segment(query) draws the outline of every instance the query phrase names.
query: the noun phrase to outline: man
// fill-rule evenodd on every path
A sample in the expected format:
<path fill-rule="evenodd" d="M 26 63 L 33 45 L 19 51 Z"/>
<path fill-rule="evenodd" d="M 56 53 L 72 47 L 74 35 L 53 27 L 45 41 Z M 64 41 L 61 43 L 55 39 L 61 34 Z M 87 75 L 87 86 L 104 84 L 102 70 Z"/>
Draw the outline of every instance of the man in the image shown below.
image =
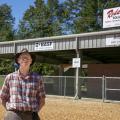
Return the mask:
<path fill-rule="evenodd" d="M 43 81 L 42 76 L 36 73 L 30 72 L 30 66 L 33 65 L 33 64 L 35 60 L 35 56 L 33 54 L 29 53 L 27 49 L 23 49 L 21 52 L 16 54 L 15 59 L 16 63 L 19 64 L 19 68 L 18 71 L 16 71 L 7 75 L 5 79 L 4 83 L 2 87 L 1 94 L 0 96 L 2 104 L 5 108 L 7 110 L 5 115 L 4 120 L 40 120 L 39 116 L 38 116 L 37 112 L 41 110 L 45 103 L 45 93 Z"/>

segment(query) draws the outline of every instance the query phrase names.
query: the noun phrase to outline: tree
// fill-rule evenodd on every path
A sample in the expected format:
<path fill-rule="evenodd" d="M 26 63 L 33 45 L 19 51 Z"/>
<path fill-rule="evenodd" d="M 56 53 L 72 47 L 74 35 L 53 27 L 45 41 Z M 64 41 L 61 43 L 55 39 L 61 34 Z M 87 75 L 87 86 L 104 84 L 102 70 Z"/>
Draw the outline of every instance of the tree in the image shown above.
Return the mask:
<path fill-rule="evenodd" d="M 120 6 L 120 2 L 118 2 L 114 0 L 109 0 L 111 1 L 107 0 L 106 1 L 100 0 L 85 0 L 84 4 L 79 15 L 78 19 L 75 20 L 74 24 L 74 28 L 76 33 L 84 32 L 97 31 L 102 30 L 102 19 L 103 9 L 107 9 L 108 8 Z"/>
<path fill-rule="evenodd" d="M 108 8 L 120 6 L 120 2 L 117 0 L 67 0 L 64 2 L 65 8 L 65 14 L 66 12 L 64 19 L 64 27 L 66 30 L 68 34 L 74 33 L 89 32 L 97 31 L 102 30 L 102 19 L 103 9 Z"/>
<path fill-rule="evenodd" d="M 47 5 L 49 13 L 48 22 L 50 26 L 51 30 L 51 36 L 54 35 L 61 35 L 62 34 L 61 29 L 62 29 L 61 26 L 61 13 L 60 15 L 61 11 L 61 5 L 60 5 L 58 0 L 48 0 Z"/>
<path fill-rule="evenodd" d="M 30 6 L 29 9 L 27 9 L 24 15 L 23 20 L 22 19 L 19 25 L 19 27 L 18 34 L 19 38 L 28 38 L 43 37 L 48 35 L 46 34 L 49 30 L 48 31 L 48 26 L 47 19 L 48 21 L 47 15 L 49 14 L 45 5 L 44 1 L 42 0 L 37 0 L 34 2 L 34 6 Z"/>
<path fill-rule="evenodd" d="M 67 35 L 68 34 L 75 33 L 74 24 L 76 20 L 80 17 L 80 12 L 83 6 L 84 0 L 66 0 L 64 3 L 64 12 L 63 16 L 64 20 L 64 24 L 62 25 L 64 25 L 64 29 Z"/>
<path fill-rule="evenodd" d="M 61 14 L 62 12 L 61 8 L 62 10 L 61 4 L 59 4 L 58 0 L 48 0 L 45 4 L 43 0 L 36 0 L 34 4 L 35 4 L 34 6 L 30 6 L 28 10 L 27 9 L 24 15 L 23 20 L 20 22 L 19 27 L 18 34 L 19 38 L 27 38 L 44 37 L 57 35 L 61 35 L 62 33 L 61 21 L 62 17 Z"/>
<path fill-rule="evenodd" d="M 59 4 L 58 0 L 47 0 L 49 1 L 45 4 L 43 0 L 36 0 L 33 6 L 30 6 L 29 9 L 27 9 L 22 20 L 19 25 L 18 36 L 19 39 L 29 38 L 44 37 L 50 36 L 59 35 L 61 34 L 60 21 L 59 17 L 60 18 L 61 17 L 59 12 Z M 56 68 L 52 65 L 45 64 L 41 64 L 37 63 L 37 65 L 35 64 L 32 69 L 35 71 L 37 71 L 41 72 L 41 68 L 42 70 L 42 74 L 46 75 L 51 74 L 54 72 L 54 68 Z"/>
<path fill-rule="evenodd" d="M 0 6 L 0 41 L 8 41 L 9 39 L 9 41 L 14 39 L 14 30 L 13 29 L 14 19 L 11 13 L 12 12 L 10 6 L 6 5 L 8 4 L 3 4 L 1 5 Z"/>
<path fill-rule="evenodd" d="M 57 70 L 58 73 L 57 69 L 58 69 L 55 65 L 44 63 L 45 64 L 37 62 L 34 64 L 33 65 L 31 68 L 31 71 L 37 72 L 43 75 L 55 75 Z"/>
<path fill-rule="evenodd" d="M 97 1 L 95 0 L 90 1 L 92 0 L 85 0 L 84 5 L 82 7 L 81 11 L 80 11 L 78 19 L 75 20 L 74 28 L 75 28 L 76 33 L 83 32 L 95 31 L 93 30 L 99 27 L 97 26 L 96 28 L 96 13 L 97 9 L 96 4 L 97 6 Z"/>
<path fill-rule="evenodd" d="M 30 6 L 29 8 L 25 13 L 22 21 L 20 22 L 19 29 L 18 33 L 20 38 L 29 38 L 44 37 L 51 36 L 52 34 L 52 29 L 51 24 L 49 19 L 50 13 L 49 9 L 46 5 L 43 0 L 36 0 L 34 4 L 35 4 L 34 6 Z"/>
<path fill-rule="evenodd" d="M 0 59 L 0 75 L 5 75 L 9 73 L 14 71 L 14 68 L 12 64 L 13 64 L 12 60 L 8 59 Z"/>

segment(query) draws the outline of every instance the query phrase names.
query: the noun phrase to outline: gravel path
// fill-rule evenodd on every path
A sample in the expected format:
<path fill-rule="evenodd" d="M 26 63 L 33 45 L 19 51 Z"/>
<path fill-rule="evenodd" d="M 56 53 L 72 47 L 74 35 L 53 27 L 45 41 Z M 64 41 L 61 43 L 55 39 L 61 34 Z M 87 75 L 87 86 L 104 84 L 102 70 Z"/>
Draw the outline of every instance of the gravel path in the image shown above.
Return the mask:
<path fill-rule="evenodd" d="M 120 120 L 120 103 L 105 103 L 93 101 L 76 100 L 68 99 L 59 99 L 47 98 L 46 100 L 46 104 L 42 110 L 39 114 L 41 116 L 41 120 Z M 2 120 L 4 115 L 5 111 L 1 105 L 0 106 L 0 120 Z"/>
<path fill-rule="evenodd" d="M 91 101 L 83 101 L 77 100 L 79 101 L 74 100 L 58 99 L 47 99 L 46 104 L 46 105 L 42 110 L 40 114 L 42 119 L 43 120 L 120 120 L 120 104 L 116 103 L 106 103 Z"/>

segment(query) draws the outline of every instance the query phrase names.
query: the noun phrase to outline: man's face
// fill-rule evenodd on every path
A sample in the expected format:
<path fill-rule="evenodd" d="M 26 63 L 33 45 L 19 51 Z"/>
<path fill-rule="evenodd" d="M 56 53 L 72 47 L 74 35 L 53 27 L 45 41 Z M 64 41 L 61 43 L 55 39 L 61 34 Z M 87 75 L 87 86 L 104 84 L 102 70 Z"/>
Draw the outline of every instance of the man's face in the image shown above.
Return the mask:
<path fill-rule="evenodd" d="M 28 53 L 23 53 L 19 56 L 18 60 L 18 64 L 19 62 L 20 66 L 25 67 L 26 66 L 30 66 L 31 62 L 32 64 L 32 59 L 30 54 Z"/>

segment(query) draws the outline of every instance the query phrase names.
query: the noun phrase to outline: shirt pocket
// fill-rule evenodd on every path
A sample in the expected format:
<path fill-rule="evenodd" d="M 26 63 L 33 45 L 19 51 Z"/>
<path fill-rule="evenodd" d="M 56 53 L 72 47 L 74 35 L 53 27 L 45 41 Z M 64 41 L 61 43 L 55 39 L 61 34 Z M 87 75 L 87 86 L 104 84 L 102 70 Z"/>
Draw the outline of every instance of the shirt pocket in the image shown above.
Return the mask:
<path fill-rule="evenodd" d="M 26 87 L 26 96 L 31 97 L 35 97 L 37 93 L 37 85 L 34 83 L 28 83 Z"/>

